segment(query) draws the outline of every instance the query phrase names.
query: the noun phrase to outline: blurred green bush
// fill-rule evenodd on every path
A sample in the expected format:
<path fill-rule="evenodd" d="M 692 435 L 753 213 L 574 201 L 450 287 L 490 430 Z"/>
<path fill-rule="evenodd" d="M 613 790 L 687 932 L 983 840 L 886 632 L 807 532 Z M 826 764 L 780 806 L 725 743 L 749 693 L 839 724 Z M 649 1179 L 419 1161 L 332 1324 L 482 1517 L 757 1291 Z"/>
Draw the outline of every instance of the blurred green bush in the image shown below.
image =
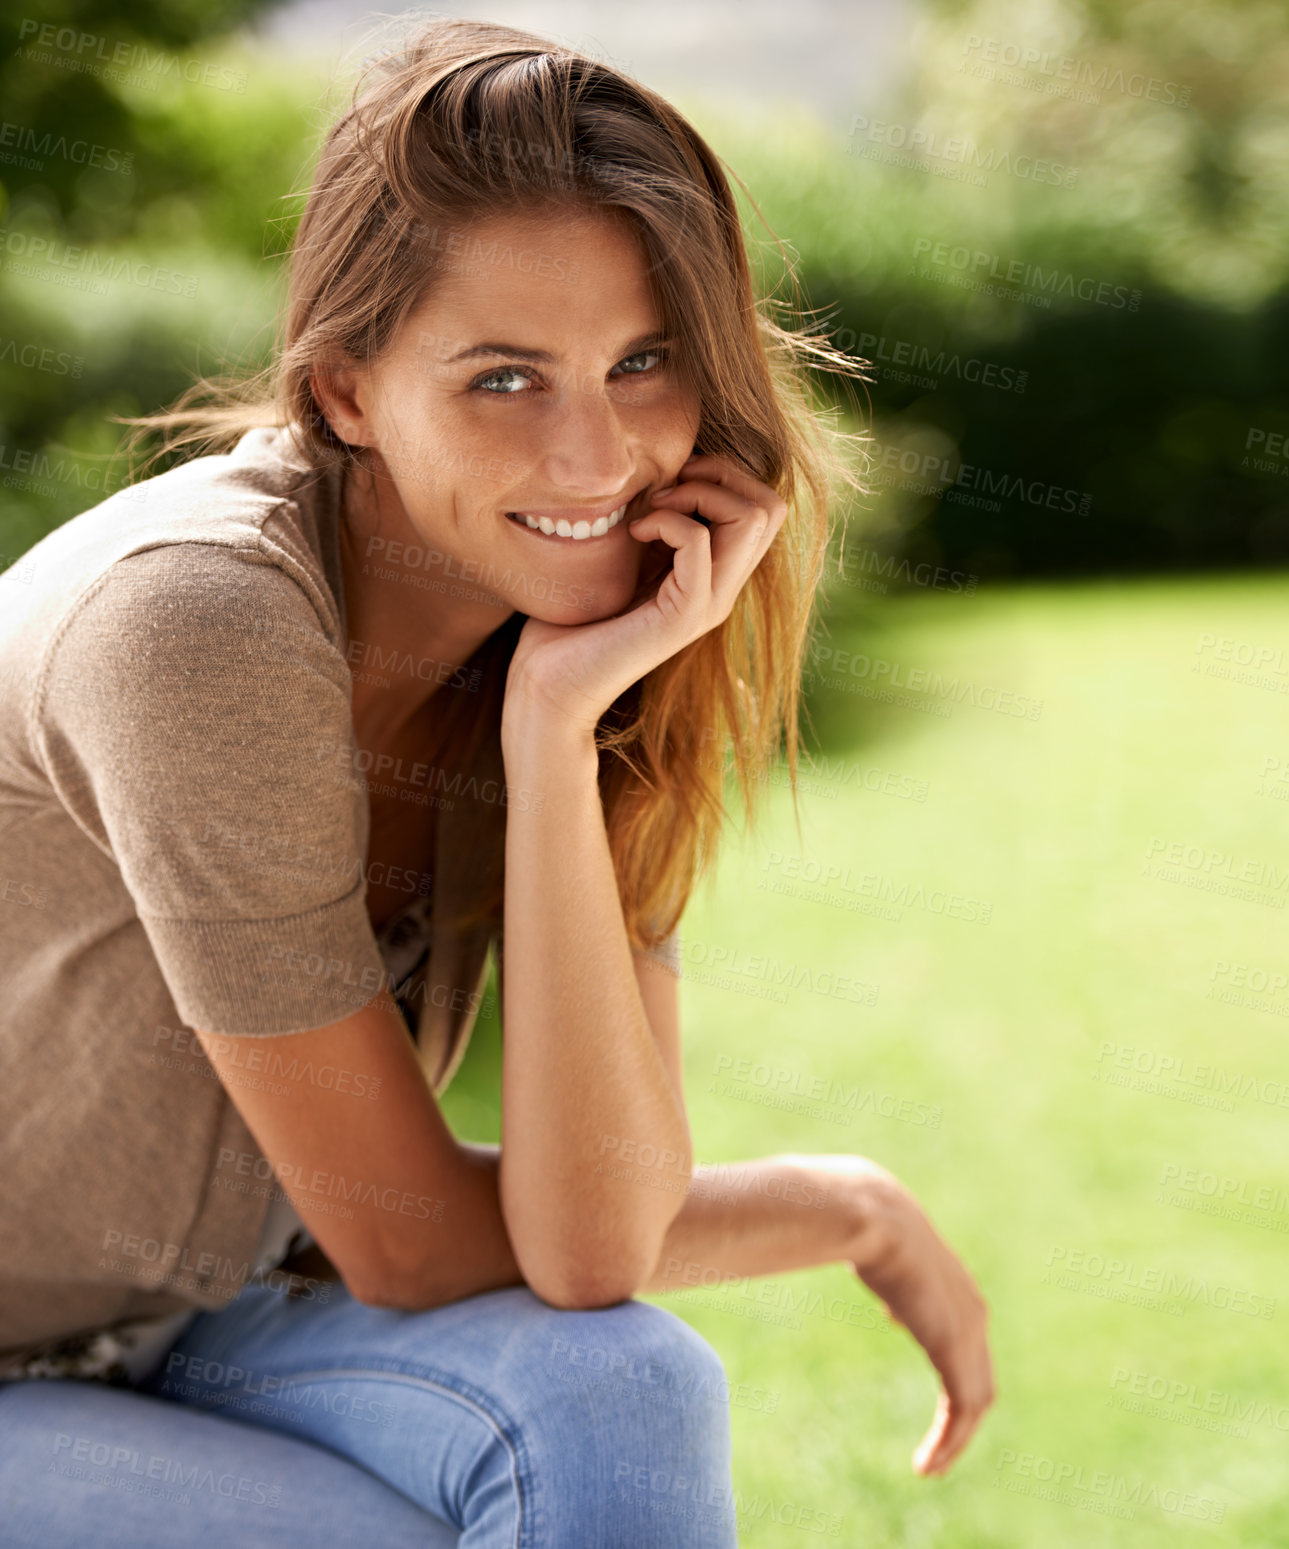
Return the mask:
<path fill-rule="evenodd" d="M 804 110 L 790 118 L 707 114 L 699 101 L 682 104 L 709 130 L 775 232 L 794 249 L 794 271 L 835 345 L 871 361 L 872 500 L 849 524 L 857 546 L 840 591 L 925 585 L 963 591 L 984 578 L 1275 565 L 1289 561 L 1289 144 L 1289 37 L 1283 5 L 1029 0 L 1021 11 L 998 0 L 949 0 L 922 6 L 902 74 L 882 103 L 831 127 Z M 765 284 L 784 286 L 783 264 L 749 205 L 746 226 L 763 241 Z"/>

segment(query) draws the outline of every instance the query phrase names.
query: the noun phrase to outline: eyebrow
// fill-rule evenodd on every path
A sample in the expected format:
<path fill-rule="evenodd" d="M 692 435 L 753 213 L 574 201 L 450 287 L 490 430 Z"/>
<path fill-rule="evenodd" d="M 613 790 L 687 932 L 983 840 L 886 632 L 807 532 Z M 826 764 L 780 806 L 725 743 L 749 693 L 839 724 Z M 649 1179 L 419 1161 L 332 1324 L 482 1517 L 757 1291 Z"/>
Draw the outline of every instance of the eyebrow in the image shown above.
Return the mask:
<path fill-rule="evenodd" d="M 485 342 L 473 345 L 449 358 L 447 364 L 467 359 L 488 356 L 499 356 L 537 363 L 557 363 L 558 357 L 549 352 L 502 342 Z M 670 335 L 656 330 L 629 341 L 616 358 L 622 359 L 653 346 L 671 342 Z"/>

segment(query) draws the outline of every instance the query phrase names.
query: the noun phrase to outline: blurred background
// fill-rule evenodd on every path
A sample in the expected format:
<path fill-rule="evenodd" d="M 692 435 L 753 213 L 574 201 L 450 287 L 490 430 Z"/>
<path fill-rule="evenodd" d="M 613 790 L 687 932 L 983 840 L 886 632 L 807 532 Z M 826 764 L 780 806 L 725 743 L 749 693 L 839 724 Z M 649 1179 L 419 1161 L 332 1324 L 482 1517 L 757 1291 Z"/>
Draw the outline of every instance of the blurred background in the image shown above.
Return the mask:
<path fill-rule="evenodd" d="M 1272 565 L 1289 560 L 1289 402 L 1282 363 L 1288 346 L 1289 17 L 1283 4 L 1147 0 L 1126 4 L 918 4 L 682 5 L 512 3 L 455 10 L 537 29 L 631 69 L 682 105 L 749 188 L 769 227 L 793 249 L 796 278 L 837 346 L 872 361 L 878 495 L 866 532 L 880 553 L 980 578 L 1080 576 Z M 1 298 L 14 338 L 0 360 L 4 444 L 32 461 L 5 485 L 9 558 L 124 473 L 99 461 L 117 445 L 104 413 L 149 410 L 179 391 L 192 369 L 260 362 L 271 341 L 279 254 L 289 239 L 332 70 L 375 18 L 349 1 L 45 5 L 32 0 L 0 65 L 7 119 L 0 148 Z M 748 213 L 769 286 L 783 281 L 783 262 L 764 225 Z"/>
<path fill-rule="evenodd" d="M 869 433 L 868 493 L 841 508 L 807 684 L 809 747 L 798 830 L 785 777 L 766 790 L 764 826 L 731 847 L 686 914 L 683 998 L 690 1114 L 701 1161 L 731 1161 L 772 1152 L 862 1152 L 901 1175 L 978 1278 L 991 1305 L 1000 1400 L 947 1480 L 921 1481 L 908 1464 L 935 1406 L 935 1374 L 845 1265 L 662 1300 L 717 1345 L 731 1379 L 742 1542 L 957 1546 L 1162 1545 L 1178 1532 L 1219 1544 L 1289 1545 L 1289 1376 L 1285 1292 L 1289 839 L 1289 612 L 1289 9 L 1257 0 L 900 0 L 622 5 L 513 0 L 448 10 L 517 25 L 610 59 L 675 101 L 742 181 L 745 225 L 765 291 L 802 297 L 835 345 L 872 364 L 867 391 L 836 403 L 839 424 Z M 0 566 L 128 480 L 118 415 L 166 405 L 200 371 L 251 370 L 269 356 L 282 292 L 280 267 L 324 125 L 333 71 L 375 19 L 356 2 L 24 0 L 0 62 Z M 446 1099 L 458 1132 L 496 1140 L 499 1033 L 493 1011 Z M 947 892 L 972 900 L 971 917 L 933 904 Z"/>

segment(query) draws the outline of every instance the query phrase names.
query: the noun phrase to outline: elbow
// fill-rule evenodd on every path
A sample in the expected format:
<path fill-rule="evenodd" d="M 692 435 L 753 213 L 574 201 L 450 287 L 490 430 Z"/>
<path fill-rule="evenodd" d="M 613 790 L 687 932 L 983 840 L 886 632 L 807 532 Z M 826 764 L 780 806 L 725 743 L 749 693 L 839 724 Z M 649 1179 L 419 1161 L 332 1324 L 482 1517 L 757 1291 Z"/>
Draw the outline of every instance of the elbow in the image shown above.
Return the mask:
<path fill-rule="evenodd" d="M 341 1272 L 346 1289 L 353 1298 L 365 1306 L 411 1312 L 428 1310 L 449 1299 L 436 1294 L 436 1289 L 423 1267 L 400 1262 L 390 1254 L 373 1252 L 366 1256 L 361 1265 L 351 1265 L 348 1270 Z"/>
<path fill-rule="evenodd" d="M 630 1299 L 639 1287 L 637 1283 L 630 1283 L 621 1277 L 603 1276 L 570 1276 L 543 1278 L 540 1283 L 528 1282 L 530 1288 L 540 1299 L 556 1309 L 581 1311 L 608 1308 Z"/>
<path fill-rule="evenodd" d="M 367 1307 L 385 1307 L 391 1305 L 389 1288 L 376 1277 L 366 1273 L 358 1274 L 348 1273 L 341 1276 L 346 1291 L 353 1300 Z"/>
<path fill-rule="evenodd" d="M 413 1285 L 390 1278 L 366 1278 L 360 1281 L 346 1281 L 346 1287 L 353 1299 L 369 1307 L 412 1312 L 426 1311 L 441 1305 L 445 1299 L 432 1294 L 424 1284 Z"/>
<path fill-rule="evenodd" d="M 687 1188 L 674 1194 L 646 1189 L 656 1199 L 626 1202 L 634 1206 L 647 1205 L 652 1213 L 617 1211 L 602 1204 L 578 1205 L 575 1211 L 551 1209 L 549 1195 L 535 1211 L 527 1198 L 519 1205 L 507 1195 L 503 1170 L 502 1207 L 510 1244 L 520 1275 L 533 1293 L 551 1306 L 563 1310 L 594 1310 L 613 1306 L 632 1298 L 652 1281 L 675 1216 L 683 1206 Z"/>
<path fill-rule="evenodd" d="M 391 1309 L 398 1308 L 398 1300 L 389 1289 L 374 1283 L 369 1284 L 364 1282 L 361 1286 L 348 1282 L 346 1287 L 353 1299 L 366 1307 Z"/>
<path fill-rule="evenodd" d="M 399 1285 L 393 1276 L 377 1273 L 368 1267 L 361 1271 L 343 1276 L 345 1288 L 354 1300 L 367 1307 L 406 1310 L 406 1287 Z"/>
<path fill-rule="evenodd" d="M 630 1299 L 646 1284 L 659 1256 L 658 1252 L 630 1256 L 616 1252 L 580 1256 L 576 1261 L 557 1264 L 543 1264 L 540 1269 L 523 1275 L 529 1287 L 541 1300 L 560 1310 L 595 1310 L 613 1306 Z"/>

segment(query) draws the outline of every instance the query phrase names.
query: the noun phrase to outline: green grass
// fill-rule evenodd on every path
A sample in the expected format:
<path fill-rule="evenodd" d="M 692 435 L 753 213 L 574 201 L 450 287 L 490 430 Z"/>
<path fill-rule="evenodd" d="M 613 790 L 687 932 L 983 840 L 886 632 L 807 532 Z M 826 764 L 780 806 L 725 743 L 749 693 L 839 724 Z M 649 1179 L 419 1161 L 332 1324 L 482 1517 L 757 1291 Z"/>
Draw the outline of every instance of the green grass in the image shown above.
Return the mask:
<path fill-rule="evenodd" d="M 1289 760 L 1289 693 L 1194 671 L 1203 635 L 1286 652 L 1270 680 L 1289 689 L 1289 636 L 1284 575 L 986 589 L 970 598 L 935 593 L 866 603 L 859 625 L 833 628 L 826 644 L 1042 702 L 1036 720 L 955 702 L 949 717 L 820 688 L 811 703 L 828 762 L 803 798 L 800 842 L 787 789 L 773 786 L 756 840 L 735 841 L 686 912 L 682 1007 L 689 1106 L 700 1161 L 725 1161 L 783 1151 L 864 1153 L 898 1173 L 977 1277 L 990 1303 L 999 1400 L 947 1479 L 922 1480 L 909 1458 L 933 1414 L 937 1381 L 907 1332 L 873 1326 L 874 1297 L 841 1265 L 783 1276 L 784 1294 L 815 1288 L 870 1312 L 854 1326 L 805 1315 L 797 1328 L 753 1320 L 747 1296 L 650 1297 L 688 1320 L 720 1351 L 730 1379 L 778 1395 L 776 1408 L 732 1407 L 736 1485 L 744 1506 L 741 1542 L 753 1548 L 819 1539 L 859 1546 L 1163 1546 L 1178 1532 L 1219 1544 L 1289 1545 L 1289 1368 L 1284 1157 L 1289 1084 L 1289 989 L 1262 1008 L 1212 997 L 1219 962 L 1287 974 L 1288 811 L 1289 782 L 1264 778 L 1266 759 Z M 898 922 L 765 888 L 775 851 L 990 902 L 987 924 L 907 907 Z M 876 1093 L 940 1108 L 939 1127 L 862 1111 L 819 1115 L 708 1092 L 718 1059 L 733 1054 Z M 1044 1281 L 1052 1250 L 1095 1252 L 1220 1296 L 1278 1298 L 1269 1320 L 1181 1294 L 1166 1298 L 1176 1312 L 1096 1294 L 1123 1279 L 1081 1275 L 1074 1290 Z M 722 946 L 878 986 L 873 1005 L 853 1005 L 802 986 L 776 1004 L 748 974 L 713 983 L 709 955 Z M 1152 841 L 1178 842 L 1261 868 L 1272 905 L 1147 875 Z M 1171 1096 L 1099 1081 L 1104 1046 L 1220 1068 L 1236 1086 L 1225 1098 L 1201 1077 Z M 496 1023 L 486 1024 L 447 1100 L 450 1119 L 467 1133 L 496 1139 Z M 1238 1220 L 1160 1201 L 1167 1166 L 1202 1170 L 1279 1196 Z M 1225 1426 L 1219 1431 L 1115 1405 L 1117 1370 L 1195 1387 L 1175 1408 Z M 1068 1500 L 1045 1499 L 1009 1453 L 1075 1470 Z M 925 801 L 864 789 L 864 771 L 925 781 Z M 1104 1513 L 1118 1489 L 1132 1519 Z"/>

